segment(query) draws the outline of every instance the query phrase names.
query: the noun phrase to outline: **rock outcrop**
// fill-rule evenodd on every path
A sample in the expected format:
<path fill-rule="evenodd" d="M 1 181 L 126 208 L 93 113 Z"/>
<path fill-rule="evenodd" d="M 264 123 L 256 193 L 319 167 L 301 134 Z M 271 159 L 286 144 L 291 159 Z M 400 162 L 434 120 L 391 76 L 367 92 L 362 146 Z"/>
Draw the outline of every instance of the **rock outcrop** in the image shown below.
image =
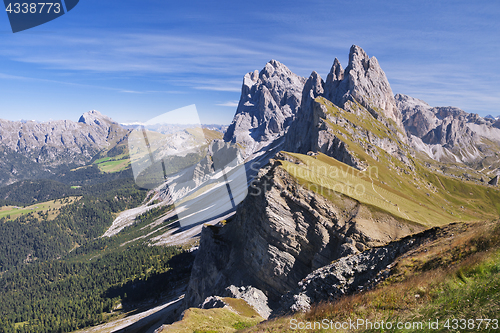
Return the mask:
<path fill-rule="evenodd" d="M 281 312 L 305 312 L 310 309 L 311 305 L 323 301 L 331 301 L 345 295 L 368 289 L 382 281 L 390 275 L 390 271 L 396 258 L 419 246 L 436 238 L 436 231 L 440 228 L 433 228 L 418 234 L 406 237 L 383 246 L 372 248 L 357 254 L 341 258 L 331 264 L 314 271 L 298 283 L 298 288 L 286 294 L 281 301 Z"/>
<path fill-rule="evenodd" d="M 402 129 L 402 116 L 396 104 L 392 90 L 384 72 L 375 57 L 369 58 L 365 51 L 358 46 L 354 45 L 350 48 L 349 59 L 349 64 L 343 72 L 341 66 L 337 59 L 336 59 L 327 78 L 326 91 L 327 98 L 335 104 L 341 107 L 349 100 L 353 100 L 359 103 L 364 107 L 377 119 L 382 115 L 394 121 L 398 127 Z"/>
<path fill-rule="evenodd" d="M 225 133 L 224 140 L 228 142 L 237 143 L 243 146 L 247 156 L 284 135 L 293 120 L 300 105 L 305 79 L 291 72 L 286 66 L 275 60 L 271 60 L 260 73 L 256 71 L 248 73 L 244 76 L 241 95 L 237 111 L 231 124 Z"/>
<path fill-rule="evenodd" d="M 293 152 L 306 153 L 310 151 L 315 152 L 322 152 L 356 168 L 361 169 L 365 167 L 351 150 L 349 150 L 347 141 L 353 140 L 358 144 L 365 145 L 367 150 L 371 150 L 370 146 L 376 146 L 401 160 L 408 161 L 407 153 L 400 148 L 405 145 L 407 140 L 402 123 L 402 117 L 396 105 L 389 83 L 376 58 L 369 58 L 363 50 L 357 46 L 353 46 L 350 51 L 348 68 L 344 71 L 338 59 L 335 60 L 325 83 L 317 72 L 313 72 L 304 86 L 300 109 L 286 136 L 284 150 Z M 389 128 L 394 135 L 377 135 L 372 128 L 360 127 L 359 120 L 363 120 L 367 126 L 374 121 L 384 128 Z M 348 137 L 344 136 L 342 131 L 349 132 Z M 328 104 L 335 112 L 328 111 Z M 340 126 L 341 130 L 336 130 Z"/>
<path fill-rule="evenodd" d="M 231 285 L 223 292 L 222 296 L 240 299 L 242 299 L 248 303 L 259 315 L 265 319 L 268 319 L 271 314 L 272 310 L 268 307 L 268 299 L 266 295 L 260 290 L 252 286 L 242 286 L 238 287 Z"/>
<path fill-rule="evenodd" d="M 208 296 L 223 295 L 228 286 L 252 286 L 263 291 L 268 298 L 270 308 L 277 307 L 282 295 L 296 288 L 297 283 L 313 271 L 328 264 L 333 260 L 352 254 L 356 254 L 369 247 L 380 245 L 419 230 L 418 226 L 413 226 L 400 222 L 387 214 L 379 214 L 372 216 L 368 208 L 347 197 L 338 197 L 342 204 L 338 207 L 321 196 L 301 186 L 281 166 L 279 160 L 275 160 L 265 168 L 254 181 L 248 197 L 240 204 L 234 218 L 224 226 L 210 226 L 204 227 L 201 235 L 200 248 L 195 261 L 185 300 L 187 307 L 200 305 Z"/>

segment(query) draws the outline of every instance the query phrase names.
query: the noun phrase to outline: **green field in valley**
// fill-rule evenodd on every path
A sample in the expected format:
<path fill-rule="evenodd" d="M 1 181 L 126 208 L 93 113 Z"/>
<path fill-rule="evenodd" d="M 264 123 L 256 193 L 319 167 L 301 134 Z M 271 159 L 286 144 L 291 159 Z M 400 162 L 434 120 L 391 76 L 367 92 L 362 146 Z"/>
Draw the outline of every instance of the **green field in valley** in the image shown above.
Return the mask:
<path fill-rule="evenodd" d="M 128 154 L 124 154 L 114 157 L 104 157 L 93 162 L 96 164 L 102 172 L 109 173 L 113 173 L 125 170 L 130 166 L 130 159 Z"/>
<path fill-rule="evenodd" d="M 48 219 L 51 220 L 55 218 L 59 213 L 60 208 L 66 205 L 71 204 L 81 197 L 74 197 L 76 196 L 44 202 L 38 203 L 33 205 L 24 207 L 14 206 L 4 206 L 0 208 L 0 219 L 4 218 L 7 220 L 13 220 L 22 215 L 33 213 L 35 217 L 41 218 L 40 213 L 48 213 Z"/>

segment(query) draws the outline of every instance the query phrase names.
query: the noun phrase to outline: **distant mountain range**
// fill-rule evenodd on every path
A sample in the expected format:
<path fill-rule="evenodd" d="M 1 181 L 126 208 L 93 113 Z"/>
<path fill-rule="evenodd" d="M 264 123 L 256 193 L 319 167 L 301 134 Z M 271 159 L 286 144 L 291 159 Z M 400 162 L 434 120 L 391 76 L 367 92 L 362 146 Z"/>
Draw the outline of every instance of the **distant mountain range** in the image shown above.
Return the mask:
<path fill-rule="evenodd" d="M 97 111 L 93 110 L 83 114 L 77 122 L 62 120 L 43 122 L 28 120 L 16 121 L 0 120 L 0 154 L 4 155 L 0 162 L 0 187 L 20 180 L 29 179 L 58 179 L 70 171 L 89 164 L 100 154 L 105 154 L 117 146 L 126 146 L 127 139 L 130 131 L 141 124 L 119 124 L 110 118 Z M 167 134 L 193 127 L 189 125 L 171 125 L 160 124 L 147 126 L 146 130 Z M 226 130 L 228 126 L 212 124 L 214 125 L 201 125 L 205 128 L 222 133 Z M 88 172 L 75 178 L 92 177 Z M 120 147 L 121 152 L 124 147 Z"/>
<path fill-rule="evenodd" d="M 121 126 L 126 129 L 131 130 L 135 129 L 141 126 L 148 130 L 164 134 L 171 134 L 183 130 L 191 128 L 199 127 L 200 125 L 186 124 L 164 124 L 146 125 L 143 123 L 138 122 L 134 123 L 120 123 Z M 219 132 L 223 134 L 227 129 L 229 125 L 209 124 L 201 124 L 202 129 L 203 128 Z"/>

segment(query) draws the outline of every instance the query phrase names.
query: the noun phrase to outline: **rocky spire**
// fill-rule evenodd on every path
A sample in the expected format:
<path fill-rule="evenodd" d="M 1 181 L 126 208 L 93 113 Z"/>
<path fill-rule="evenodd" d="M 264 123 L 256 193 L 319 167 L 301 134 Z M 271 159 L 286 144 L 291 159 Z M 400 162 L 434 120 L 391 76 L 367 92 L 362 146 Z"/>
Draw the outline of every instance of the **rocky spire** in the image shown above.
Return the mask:
<path fill-rule="evenodd" d="M 330 71 L 327 77 L 325 87 L 325 91 L 328 93 L 324 96 L 329 100 L 333 100 L 336 98 L 335 93 L 337 92 L 339 84 L 344 78 L 344 71 L 338 59 L 336 57 Z"/>
<path fill-rule="evenodd" d="M 369 58 L 365 51 L 358 46 L 354 45 L 350 48 L 349 59 L 349 64 L 343 72 L 336 58 L 326 82 L 325 96 L 335 104 L 342 107 L 345 102 L 349 100 L 355 100 L 370 111 L 373 116 L 377 118 L 381 113 L 386 117 L 393 120 L 401 130 L 403 128 L 402 121 L 402 117 L 397 107 L 392 90 L 386 76 L 375 57 Z"/>
<path fill-rule="evenodd" d="M 241 97 L 235 116 L 225 135 L 223 140 L 242 144 L 247 149 L 246 153 L 249 154 L 259 149 L 275 139 L 284 135 L 293 120 L 300 105 L 305 79 L 293 73 L 283 64 L 275 60 L 270 60 L 260 73 L 256 71 L 246 74 L 243 81 Z"/>
<path fill-rule="evenodd" d="M 287 138 L 285 144 L 284 149 L 288 151 L 306 153 L 311 150 L 315 151 L 317 150 L 318 132 L 317 126 L 320 120 L 320 118 L 325 116 L 319 104 L 315 102 L 316 97 L 323 95 L 325 83 L 317 72 L 313 71 L 304 86 L 300 109 L 295 120 L 291 125 L 287 134 Z"/>

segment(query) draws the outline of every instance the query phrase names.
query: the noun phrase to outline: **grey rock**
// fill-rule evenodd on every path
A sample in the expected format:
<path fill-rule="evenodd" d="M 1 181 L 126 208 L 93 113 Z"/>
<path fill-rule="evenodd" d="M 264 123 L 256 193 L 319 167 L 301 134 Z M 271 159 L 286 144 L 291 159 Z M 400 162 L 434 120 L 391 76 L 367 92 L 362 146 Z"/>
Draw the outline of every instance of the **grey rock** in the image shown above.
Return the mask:
<path fill-rule="evenodd" d="M 400 240 L 392 242 L 386 245 L 369 249 L 363 252 L 341 258 L 333 263 L 316 270 L 299 282 L 297 288 L 283 296 L 281 303 L 282 307 L 279 312 L 307 312 L 313 303 L 318 303 L 322 301 L 331 301 L 341 296 L 351 294 L 361 290 L 369 289 L 382 281 L 390 275 L 390 269 L 395 259 L 405 253 L 437 237 L 436 232 L 439 228 L 432 228 L 416 235 L 408 236 Z"/>
<path fill-rule="evenodd" d="M 241 96 L 235 116 L 224 136 L 225 141 L 240 144 L 245 148 L 248 156 L 278 138 L 284 135 L 293 120 L 301 102 L 301 97 L 305 79 L 291 72 L 286 66 L 275 60 L 271 60 L 259 74 L 257 71 L 246 74 L 243 80 Z"/>
<path fill-rule="evenodd" d="M 268 319 L 271 314 L 272 310 L 268 307 L 268 299 L 266 295 L 260 290 L 252 286 L 247 286 L 237 287 L 233 285 L 227 287 L 223 293 L 223 296 L 233 298 L 242 299 L 252 306 L 259 315 L 265 319 Z"/>
<path fill-rule="evenodd" d="M 223 308 L 229 305 L 220 297 L 216 296 L 208 296 L 201 305 L 200 308 L 203 309 L 222 308 Z"/>
<path fill-rule="evenodd" d="M 425 153 L 435 160 L 447 162 L 472 162 L 481 160 L 496 153 L 500 147 L 500 130 L 496 125 L 495 119 L 481 117 L 476 114 L 470 114 L 458 108 L 452 107 L 432 107 L 423 101 L 401 94 L 396 94 L 395 99 L 398 107 L 403 115 L 403 123 L 414 149 Z"/>
<path fill-rule="evenodd" d="M 377 120 L 381 114 L 394 121 L 399 128 L 403 129 L 401 113 L 397 107 L 392 90 L 385 74 L 375 57 L 369 58 L 365 51 L 358 46 L 354 45 L 350 48 L 349 63 L 343 74 L 340 67 L 334 63 L 332 68 L 333 74 L 339 73 L 331 77 L 332 83 L 328 83 L 334 90 L 327 93 L 333 103 L 342 107 L 346 101 L 354 99 L 368 110 Z"/>
<path fill-rule="evenodd" d="M 14 156 L 8 161 L 2 163 L 16 164 L 15 160 L 21 156 L 40 169 L 53 168 L 63 164 L 82 165 L 88 162 L 99 152 L 122 140 L 128 132 L 110 118 L 103 115 L 96 111 L 91 111 L 82 115 L 79 122 L 75 122 L 67 120 L 52 121 L 41 123 L 33 121 L 23 122 L 0 120 L 0 148 Z M 9 182 L 22 179 L 23 175 L 14 175 Z"/>
<path fill-rule="evenodd" d="M 339 125 L 351 133 L 355 142 L 359 144 L 368 151 L 374 151 L 372 146 L 376 146 L 410 165 L 408 155 L 401 147 L 406 145 L 407 139 L 401 123 L 402 117 L 392 95 L 392 91 L 383 71 L 375 58 L 369 58 L 361 48 L 353 45 L 349 57 L 350 61 L 348 67 L 344 70 L 336 58 L 325 83 L 317 73 L 313 72 L 306 82 L 303 91 L 301 105 L 295 119 L 286 135 L 284 150 L 304 154 L 310 151 L 323 153 L 359 169 L 366 167 L 349 149 L 346 144 L 346 139 L 342 134 L 331 128 L 331 124 Z M 387 136 L 380 137 L 366 130 L 362 130 L 348 120 L 347 113 L 354 113 L 360 119 L 365 118 L 372 122 L 374 117 L 392 133 L 396 133 L 393 137 Z M 334 115 L 324 106 L 329 103 L 338 112 Z M 367 141 L 369 145 L 363 147 Z"/>
<path fill-rule="evenodd" d="M 489 185 L 497 186 L 498 184 L 498 180 L 499 176 L 497 175 L 488 182 Z"/>
<path fill-rule="evenodd" d="M 331 263 L 331 261 L 352 254 L 359 253 L 359 250 L 386 243 L 393 239 L 407 235 L 415 231 L 411 226 L 397 221 L 389 215 L 378 215 L 372 218 L 369 209 L 346 197 L 339 197 L 342 209 L 306 187 L 302 187 L 280 167 L 280 160 L 274 160 L 260 172 L 258 177 L 253 183 L 248 196 L 238 207 L 235 217 L 224 226 L 207 226 L 202 229 L 199 251 L 194 264 L 185 299 L 185 307 L 199 306 L 209 295 L 222 295 L 228 286 L 251 286 L 261 290 L 268 298 L 268 306 L 272 309 L 276 307 L 282 295 L 295 288 L 298 282 L 314 270 Z"/>

